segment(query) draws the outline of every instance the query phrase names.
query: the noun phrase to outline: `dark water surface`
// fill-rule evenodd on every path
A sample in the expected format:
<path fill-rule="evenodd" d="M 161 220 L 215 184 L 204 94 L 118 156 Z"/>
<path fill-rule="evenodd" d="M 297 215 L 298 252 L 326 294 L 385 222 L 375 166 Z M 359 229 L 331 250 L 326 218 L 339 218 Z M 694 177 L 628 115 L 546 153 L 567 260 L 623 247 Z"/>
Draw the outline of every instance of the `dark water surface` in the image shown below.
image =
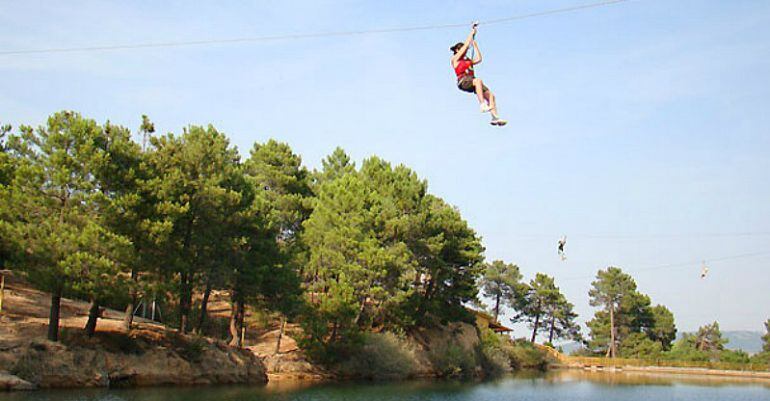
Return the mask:
<path fill-rule="evenodd" d="M 238 386 L 233 387 L 153 388 L 118 390 L 56 390 L 25 393 L 0 393 L 0 401 L 258 401 L 262 400 L 277 401 L 393 401 L 398 400 L 425 401 L 429 400 L 476 401 L 520 400 L 535 401 L 592 400 L 612 401 L 671 400 L 770 401 L 770 380 L 729 379 L 714 377 L 703 377 L 622 373 L 602 373 L 564 370 L 542 374 L 530 373 L 519 374 L 493 381 L 476 383 L 440 382 L 347 383 L 314 385 L 291 382 L 282 382 L 265 386 L 252 387 Z"/>

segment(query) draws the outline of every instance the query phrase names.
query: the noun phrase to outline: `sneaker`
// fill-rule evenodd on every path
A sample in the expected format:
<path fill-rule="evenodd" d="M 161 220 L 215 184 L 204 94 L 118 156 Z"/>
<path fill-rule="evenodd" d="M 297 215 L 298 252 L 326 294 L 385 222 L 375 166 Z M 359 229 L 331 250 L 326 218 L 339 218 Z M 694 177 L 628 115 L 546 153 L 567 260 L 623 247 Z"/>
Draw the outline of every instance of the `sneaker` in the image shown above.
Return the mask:
<path fill-rule="evenodd" d="M 507 120 L 502 119 L 498 118 L 494 118 L 490 123 L 492 125 L 499 126 L 503 126 L 507 124 Z"/>
<path fill-rule="evenodd" d="M 481 114 L 482 113 L 490 112 L 491 111 L 491 107 L 486 103 L 484 103 L 480 105 Z"/>

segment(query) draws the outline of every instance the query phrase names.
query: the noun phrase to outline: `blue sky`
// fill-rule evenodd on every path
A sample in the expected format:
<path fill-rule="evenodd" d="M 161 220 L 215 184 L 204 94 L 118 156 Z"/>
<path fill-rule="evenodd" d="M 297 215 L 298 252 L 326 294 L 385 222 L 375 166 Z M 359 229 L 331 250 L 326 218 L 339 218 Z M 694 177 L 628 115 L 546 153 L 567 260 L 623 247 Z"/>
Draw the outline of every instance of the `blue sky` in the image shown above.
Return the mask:
<path fill-rule="evenodd" d="M 586 292 L 597 269 L 616 264 L 634 275 L 641 290 L 674 311 L 680 329 L 691 330 L 716 319 L 724 329 L 760 329 L 770 314 L 770 100 L 770 3 L 763 1 L 636 0 L 613 6 L 481 27 L 478 37 L 485 58 L 477 73 L 497 95 L 502 115 L 511 122 L 503 129 L 491 127 L 471 96 L 455 89 L 447 47 L 466 36 L 466 28 L 332 38 L 118 51 L 0 56 L 0 122 L 40 125 L 54 110 L 73 109 L 95 119 L 138 128 L 141 114 L 149 115 L 160 132 L 178 132 L 188 124 L 212 124 L 229 135 L 244 155 L 254 142 L 275 138 L 289 143 L 312 169 L 338 145 L 359 161 L 373 154 L 411 167 L 429 181 L 431 191 L 457 206 L 485 240 L 487 258 L 517 263 L 529 280 L 538 271 L 553 275 L 583 318 L 591 318 Z M 497 18 L 583 4 L 591 0 L 366 2 L 362 1 L 285 1 L 251 2 L 164 2 L 146 1 L 0 2 L 0 51 L 175 41 L 456 23 Z M 555 251 L 556 239 L 566 233 L 568 260 L 560 263 Z M 699 261 L 706 260 L 712 270 L 707 280 L 699 280 Z M 709 262 L 714 259 L 765 251 L 763 255 Z M 691 265 L 649 270 L 645 268 L 683 263 Z"/>

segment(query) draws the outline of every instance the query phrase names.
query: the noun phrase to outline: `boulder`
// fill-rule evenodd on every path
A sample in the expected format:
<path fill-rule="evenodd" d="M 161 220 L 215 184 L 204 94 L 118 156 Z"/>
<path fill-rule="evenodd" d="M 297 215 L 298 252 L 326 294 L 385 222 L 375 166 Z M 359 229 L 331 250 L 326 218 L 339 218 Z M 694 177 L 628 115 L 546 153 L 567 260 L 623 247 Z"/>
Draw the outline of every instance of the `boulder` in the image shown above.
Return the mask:
<path fill-rule="evenodd" d="M 11 391 L 22 391 L 33 390 L 37 389 L 37 386 L 14 375 L 9 374 L 4 372 L 0 372 L 0 390 Z"/>

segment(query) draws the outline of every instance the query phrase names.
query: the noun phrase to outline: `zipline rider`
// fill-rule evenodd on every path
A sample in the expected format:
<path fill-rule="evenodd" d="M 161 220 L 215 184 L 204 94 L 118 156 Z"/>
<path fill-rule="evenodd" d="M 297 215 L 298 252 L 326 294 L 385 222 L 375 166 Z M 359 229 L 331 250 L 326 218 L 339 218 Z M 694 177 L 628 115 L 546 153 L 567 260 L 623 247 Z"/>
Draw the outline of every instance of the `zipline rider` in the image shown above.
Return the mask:
<path fill-rule="evenodd" d="M 453 53 L 451 60 L 451 65 L 457 77 L 457 85 L 460 90 L 467 92 L 476 94 L 480 105 L 481 113 L 490 112 L 492 119 L 490 124 L 498 126 L 504 126 L 508 122 L 500 118 L 497 111 L 495 96 L 483 82 L 480 78 L 476 78 L 474 72 L 474 65 L 481 63 L 482 56 L 475 38 L 478 23 L 474 23 L 470 32 L 465 42 L 460 42 L 449 48 Z M 472 57 L 468 57 L 468 52 L 469 48 L 474 53 Z"/>

